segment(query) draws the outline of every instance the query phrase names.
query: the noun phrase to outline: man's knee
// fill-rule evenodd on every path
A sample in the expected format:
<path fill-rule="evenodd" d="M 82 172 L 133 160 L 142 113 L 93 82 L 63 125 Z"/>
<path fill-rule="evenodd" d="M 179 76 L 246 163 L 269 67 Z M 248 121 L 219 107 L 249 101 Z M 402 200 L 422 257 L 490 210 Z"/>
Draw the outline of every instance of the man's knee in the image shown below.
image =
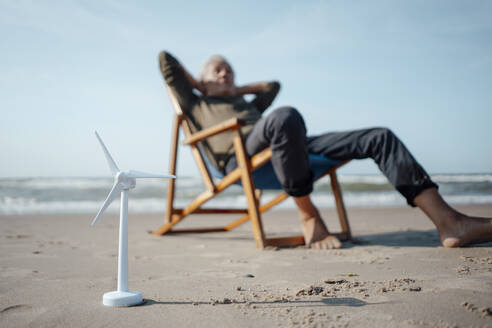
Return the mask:
<path fill-rule="evenodd" d="M 291 106 L 281 106 L 283 107 L 276 108 L 272 113 L 272 115 L 279 115 L 292 116 L 296 116 L 294 115 L 300 116 L 300 114 L 297 109 Z"/>
<path fill-rule="evenodd" d="M 396 138 L 396 136 L 390 128 L 384 127 L 376 127 L 378 128 L 374 128 L 374 136 L 379 139 L 383 139 L 387 140 Z"/>
<path fill-rule="evenodd" d="M 277 109 L 272 112 L 269 116 L 269 122 L 271 127 L 277 129 L 291 129 L 296 130 L 298 129 L 305 130 L 305 124 L 302 115 L 293 107 L 288 106 L 284 106 Z"/>

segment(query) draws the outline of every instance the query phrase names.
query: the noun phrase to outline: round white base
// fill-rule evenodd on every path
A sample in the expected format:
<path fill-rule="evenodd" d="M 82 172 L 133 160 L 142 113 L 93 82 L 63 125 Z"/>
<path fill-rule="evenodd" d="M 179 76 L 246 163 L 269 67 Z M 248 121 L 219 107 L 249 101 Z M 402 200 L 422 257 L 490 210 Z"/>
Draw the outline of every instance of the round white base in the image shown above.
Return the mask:
<path fill-rule="evenodd" d="M 113 292 L 108 292 L 103 295 L 103 304 L 106 306 L 131 306 L 141 304 L 143 301 L 141 292 L 128 291 L 124 292 L 118 291 L 111 291 Z"/>

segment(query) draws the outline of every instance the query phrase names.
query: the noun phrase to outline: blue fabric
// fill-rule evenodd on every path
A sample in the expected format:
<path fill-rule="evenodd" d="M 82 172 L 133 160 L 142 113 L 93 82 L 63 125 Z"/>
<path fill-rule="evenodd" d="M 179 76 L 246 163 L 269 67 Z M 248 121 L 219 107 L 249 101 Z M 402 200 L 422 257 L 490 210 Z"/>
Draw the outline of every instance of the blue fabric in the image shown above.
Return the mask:
<path fill-rule="evenodd" d="M 276 176 L 270 161 L 252 173 L 256 189 L 269 189 L 280 190 L 282 187 Z M 314 174 L 314 180 L 315 180 L 324 174 L 328 170 L 342 162 L 330 159 L 322 155 L 314 154 L 309 154 L 310 166 Z M 208 162 L 208 158 L 204 156 L 208 168 L 213 177 L 220 179 L 224 177 L 224 175 Z M 241 184 L 240 180 L 236 184 L 242 185 Z"/>

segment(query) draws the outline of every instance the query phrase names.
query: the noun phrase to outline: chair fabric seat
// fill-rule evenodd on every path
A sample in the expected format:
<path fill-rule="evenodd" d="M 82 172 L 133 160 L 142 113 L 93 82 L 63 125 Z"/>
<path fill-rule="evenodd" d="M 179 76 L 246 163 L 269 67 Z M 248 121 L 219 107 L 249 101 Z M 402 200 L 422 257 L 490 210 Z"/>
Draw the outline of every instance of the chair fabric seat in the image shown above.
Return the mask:
<path fill-rule="evenodd" d="M 274 171 L 271 160 L 252 173 L 256 189 L 267 190 L 281 190 L 282 187 Z M 333 167 L 340 164 L 341 161 L 331 159 L 322 155 L 314 154 L 309 154 L 310 166 L 314 174 L 314 181 L 320 177 Z M 211 164 L 206 156 L 204 156 L 207 167 L 214 178 L 221 179 L 225 176 Z M 235 184 L 241 185 L 240 180 Z"/>

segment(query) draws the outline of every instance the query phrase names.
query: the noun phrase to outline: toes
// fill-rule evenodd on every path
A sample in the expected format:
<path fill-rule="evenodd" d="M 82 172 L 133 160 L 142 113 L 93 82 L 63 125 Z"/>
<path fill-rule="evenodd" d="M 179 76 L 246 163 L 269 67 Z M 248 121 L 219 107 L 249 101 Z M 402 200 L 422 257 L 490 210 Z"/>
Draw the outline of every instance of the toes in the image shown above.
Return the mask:
<path fill-rule="evenodd" d="M 313 243 L 309 246 L 313 249 L 340 249 L 342 246 L 341 242 L 335 237 L 331 236 L 330 236 L 322 240 Z"/>
<path fill-rule="evenodd" d="M 327 248 L 332 249 L 337 249 L 341 248 L 342 244 L 341 243 L 337 238 L 333 236 L 330 236 L 325 239 L 327 247 Z"/>
<path fill-rule="evenodd" d="M 331 248 L 326 239 L 325 239 L 312 244 L 311 248 L 314 249 L 329 249 Z"/>
<path fill-rule="evenodd" d="M 324 238 L 325 239 L 318 240 L 314 242 L 312 241 L 305 245 L 309 248 L 316 249 L 339 249 L 343 246 L 339 239 L 334 236 L 330 235 L 329 235 Z"/>
<path fill-rule="evenodd" d="M 338 238 L 333 238 L 333 245 L 334 247 L 332 248 L 336 249 L 340 249 L 342 246 L 342 244 Z"/>
<path fill-rule="evenodd" d="M 324 240 L 325 249 L 331 249 L 333 248 L 333 244 L 330 238 L 328 238 Z"/>

